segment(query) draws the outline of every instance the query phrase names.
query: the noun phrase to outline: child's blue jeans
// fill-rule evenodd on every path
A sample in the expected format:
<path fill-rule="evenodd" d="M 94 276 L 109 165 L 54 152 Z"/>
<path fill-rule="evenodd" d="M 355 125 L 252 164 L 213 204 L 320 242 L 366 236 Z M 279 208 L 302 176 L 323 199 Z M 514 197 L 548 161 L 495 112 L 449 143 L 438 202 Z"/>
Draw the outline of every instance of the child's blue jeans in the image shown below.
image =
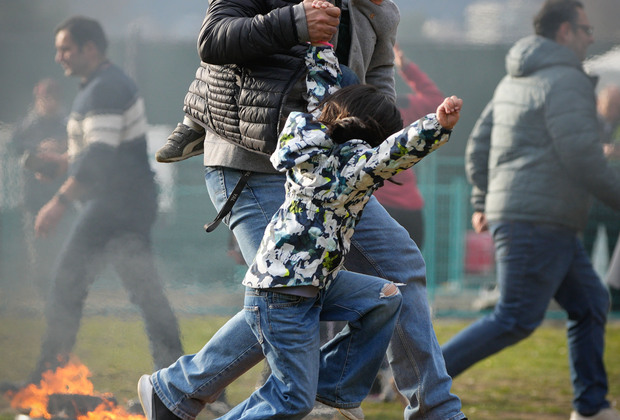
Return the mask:
<path fill-rule="evenodd" d="M 266 290 L 246 288 L 244 308 L 246 319 L 260 344 L 272 370 L 272 374 L 261 388 L 227 414 L 221 419 L 301 419 L 313 409 L 315 399 L 342 407 L 357 407 L 367 395 L 383 359 L 396 322 L 402 301 L 400 292 L 393 284 L 379 278 L 343 271 L 333 281 L 329 288 L 321 290 L 316 297 L 308 298 Z M 347 326 L 335 337 L 320 349 L 319 319 L 348 321 Z M 317 396 L 319 377 L 320 385 Z"/>

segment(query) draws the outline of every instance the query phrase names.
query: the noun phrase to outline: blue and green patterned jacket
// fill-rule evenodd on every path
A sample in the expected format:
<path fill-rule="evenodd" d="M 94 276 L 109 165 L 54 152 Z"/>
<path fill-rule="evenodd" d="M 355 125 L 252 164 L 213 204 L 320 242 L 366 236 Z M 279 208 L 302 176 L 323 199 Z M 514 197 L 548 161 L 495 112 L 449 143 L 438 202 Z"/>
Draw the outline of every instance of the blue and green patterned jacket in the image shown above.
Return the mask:
<path fill-rule="evenodd" d="M 289 117 L 271 161 L 278 170 L 287 173 L 285 201 L 268 225 L 254 261 L 244 279 L 243 285 L 254 288 L 266 288 L 300 286 L 326 287 L 340 268 L 349 249 L 355 226 L 374 190 L 394 174 L 410 167 L 448 141 L 451 132 L 440 126 L 434 114 L 430 114 L 391 136 L 375 149 L 362 140 L 352 140 L 336 145 L 327 134 L 327 127 L 316 121 L 311 113 L 293 112 Z M 330 68 L 325 62 L 336 58 L 326 51 L 313 47 L 308 49 L 307 62 L 309 66 L 308 93 L 312 102 L 317 90 L 324 91 L 316 86 L 332 79 L 333 75 L 316 68 L 318 64 Z"/>

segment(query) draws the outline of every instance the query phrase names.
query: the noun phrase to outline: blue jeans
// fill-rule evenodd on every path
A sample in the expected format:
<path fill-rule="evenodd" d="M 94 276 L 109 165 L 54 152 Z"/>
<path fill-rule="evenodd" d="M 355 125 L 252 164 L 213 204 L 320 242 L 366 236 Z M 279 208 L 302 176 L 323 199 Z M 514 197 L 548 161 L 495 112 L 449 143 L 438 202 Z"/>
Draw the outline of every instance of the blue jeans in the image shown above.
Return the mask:
<path fill-rule="evenodd" d="M 383 359 L 396 322 L 401 303 L 401 295 L 391 283 L 378 278 L 345 271 L 341 271 L 328 288 L 321 290 L 317 297 L 307 298 L 258 289 L 247 288 L 245 296 L 245 311 L 246 319 L 259 342 L 273 372 L 264 385 L 221 419 L 297 419 L 305 417 L 312 409 L 317 398 L 331 405 L 357 407 L 367 395 Z M 334 319 L 349 321 L 341 333 L 320 348 L 319 319 Z M 393 290 L 389 293 L 384 289 L 391 286 Z"/>
<path fill-rule="evenodd" d="M 607 378 L 603 362 L 604 333 L 609 304 L 609 294 L 594 270 L 581 242 L 574 231 L 552 225 L 511 222 L 502 222 L 491 225 L 496 252 L 497 272 L 500 297 L 493 313 L 475 322 L 447 342 L 442 348 L 448 372 L 454 377 L 479 361 L 529 336 L 542 322 L 551 299 L 555 299 L 568 315 L 567 327 L 570 368 L 574 394 L 573 406 L 576 410 L 585 415 L 591 415 L 610 405 L 606 400 L 607 388 Z"/>
<path fill-rule="evenodd" d="M 387 353 L 399 389 L 410 402 L 405 411 L 405 419 L 462 419 L 460 399 L 450 392 L 452 380 L 447 374 L 443 357 L 432 326 L 426 290 L 425 264 L 418 248 L 405 230 L 395 222 L 375 199 L 371 198 L 353 235 L 352 246 L 344 264 L 348 270 L 406 284 L 400 288 L 403 304 Z M 241 311 L 229 320 L 197 354 L 183 356 L 168 368 L 155 372 L 152 376 L 155 391 L 167 407 L 183 420 L 193 420 L 206 403 L 213 402 L 224 388 L 244 372 L 264 358 L 261 349 Z M 284 175 L 255 173 L 250 178 L 226 221 L 237 239 L 246 262 L 252 261 L 269 220 L 284 200 Z M 226 168 L 208 167 L 205 171 L 205 177 L 210 196 L 217 209 L 221 208 L 241 175 L 240 171 Z"/>

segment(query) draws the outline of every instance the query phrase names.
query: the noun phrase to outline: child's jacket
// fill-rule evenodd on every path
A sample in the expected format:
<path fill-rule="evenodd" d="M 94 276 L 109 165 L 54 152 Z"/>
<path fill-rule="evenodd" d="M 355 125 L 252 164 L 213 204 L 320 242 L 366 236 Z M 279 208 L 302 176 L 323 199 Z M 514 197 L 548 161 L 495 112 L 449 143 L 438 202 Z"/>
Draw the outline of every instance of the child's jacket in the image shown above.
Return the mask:
<path fill-rule="evenodd" d="M 450 132 L 440 126 L 434 114 L 430 114 L 391 136 L 378 147 L 372 148 L 363 140 L 352 140 L 337 145 L 329 138 L 326 127 L 317 121 L 309 113 L 293 112 L 289 117 L 271 161 L 278 170 L 287 172 L 286 199 L 268 225 L 254 261 L 242 283 L 251 288 L 267 288 L 297 286 L 307 286 L 326 287 L 342 265 L 346 254 L 350 248 L 351 237 L 365 205 L 374 191 L 384 180 L 405 169 L 410 167 L 448 141 Z M 314 62 L 333 57 L 312 46 L 307 54 Z"/>

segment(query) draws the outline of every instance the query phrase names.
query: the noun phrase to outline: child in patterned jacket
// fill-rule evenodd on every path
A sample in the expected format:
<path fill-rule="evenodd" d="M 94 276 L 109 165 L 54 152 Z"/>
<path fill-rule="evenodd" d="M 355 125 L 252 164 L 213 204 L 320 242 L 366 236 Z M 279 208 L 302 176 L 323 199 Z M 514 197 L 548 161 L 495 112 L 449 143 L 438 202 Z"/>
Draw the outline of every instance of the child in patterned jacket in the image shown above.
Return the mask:
<path fill-rule="evenodd" d="M 341 270 L 355 226 L 372 194 L 387 178 L 410 167 L 448 141 L 451 131 L 459 118 L 462 100 L 454 96 L 445 99 L 434 114 L 430 114 L 403 129 L 399 111 L 393 102 L 370 85 L 354 85 L 339 89 L 340 70 L 333 49 L 329 46 L 309 46 L 306 56 L 308 71 L 306 82 L 310 113 L 292 112 L 289 117 L 271 161 L 277 169 L 286 173 L 286 200 L 269 223 L 255 258 L 243 281 L 246 288 L 244 307 L 247 321 L 260 343 L 273 372 L 262 387 L 221 419 L 302 418 L 311 411 L 315 399 L 338 409 L 355 409 L 367 395 L 385 354 L 401 306 L 401 295 L 394 283 L 378 278 Z M 345 320 L 348 324 L 337 336 L 323 346 L 319 346 L 319 320 Z"/>

